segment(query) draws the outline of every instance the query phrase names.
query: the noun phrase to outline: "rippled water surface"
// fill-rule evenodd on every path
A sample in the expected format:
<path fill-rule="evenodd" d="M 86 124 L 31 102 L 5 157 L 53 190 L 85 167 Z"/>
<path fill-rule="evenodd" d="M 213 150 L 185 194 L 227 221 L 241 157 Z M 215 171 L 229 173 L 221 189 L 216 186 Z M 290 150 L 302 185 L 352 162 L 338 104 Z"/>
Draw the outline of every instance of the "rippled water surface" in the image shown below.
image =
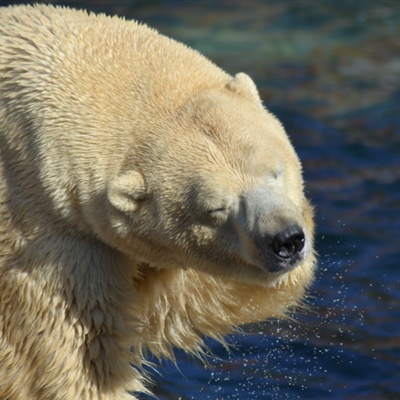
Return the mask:
<path fill-rule="evenodd" d="M 275 321 L 243 327 L 246 334 L 233 335 L 230 340 L 236 347 L 229 353 L 213 342 L 209 343 L 213 352 L 207 368 L 200 362 L 177 351 L 177 366 L 165 362 L 154 376 L 154 391 L 160 399 L 349 399 L 353 400 L 400 399 L 400 37 L 400 3 L 396 1 L 246 1 L 195 1 L 67 2 L 63 3 L 138 19 L 199 50 L 232 74 L 243 70 L 252 76 L 258 85 L 265 103 L 283 122 L 303 162 L 308 195 L 316 206 L 318 227 L 317 246 L 320 256 L 318 278 L 310 294 L 311 312 L 296 317 L 297 322 Z"/>

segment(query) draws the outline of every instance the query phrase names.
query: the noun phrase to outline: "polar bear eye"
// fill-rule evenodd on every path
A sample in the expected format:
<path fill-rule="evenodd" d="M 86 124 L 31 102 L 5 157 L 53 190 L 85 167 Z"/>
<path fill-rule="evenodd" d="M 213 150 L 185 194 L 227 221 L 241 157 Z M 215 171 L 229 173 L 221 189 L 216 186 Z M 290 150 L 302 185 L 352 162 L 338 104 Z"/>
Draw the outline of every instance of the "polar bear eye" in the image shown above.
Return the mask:
<path fill-rule="evenodd" d="M 284 168 L 285 170 L 284 166 L 281 166 L 274 174 L 275 179 L 282 179 L 284 172 Z"/>
<path fill-rule="evenodd" d="M 226 221 L 228 217 L 228 210 L 225 208 L 219 208 L 217 209 L 209 210 L 208 213 L 209 218 L 210 222 L 211 222 L 216 225 L 221 225 L 226 222 Z"/>

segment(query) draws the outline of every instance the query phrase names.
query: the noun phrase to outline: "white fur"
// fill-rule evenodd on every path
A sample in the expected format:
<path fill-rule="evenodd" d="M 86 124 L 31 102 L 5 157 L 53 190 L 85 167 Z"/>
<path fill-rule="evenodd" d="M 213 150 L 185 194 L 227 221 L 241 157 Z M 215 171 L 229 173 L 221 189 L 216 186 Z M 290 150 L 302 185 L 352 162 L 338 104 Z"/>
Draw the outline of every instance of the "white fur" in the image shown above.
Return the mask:
<path fill-rule="evenodd" d="M 198 53 L 135 22 L 77 11 L 40 5 L 0 8 L 0 399 L 16 400 L 129 399 L 128 391 L 145 391 L 140 373 L 128 363 L 141 367 L 146 349 L 161 357 L 172 357 L 174 345 L 194 354 L 201 354 L 204 334 L 220 340 L 238 324 L 281 316 L 298 303 L 312 279 L 314 266 L 312 210 L 304 196 L 300 163 L 280 123 L 262 107 L 254 82 L 244 73 L 232 78 Z M 289 216 L 304 228 L 308 248 L 303 260 L 293 270 L 280 274 L 268 272 L 268 243 L 261 247 L 253 240 L 256 235 L 275 235 Z"/>

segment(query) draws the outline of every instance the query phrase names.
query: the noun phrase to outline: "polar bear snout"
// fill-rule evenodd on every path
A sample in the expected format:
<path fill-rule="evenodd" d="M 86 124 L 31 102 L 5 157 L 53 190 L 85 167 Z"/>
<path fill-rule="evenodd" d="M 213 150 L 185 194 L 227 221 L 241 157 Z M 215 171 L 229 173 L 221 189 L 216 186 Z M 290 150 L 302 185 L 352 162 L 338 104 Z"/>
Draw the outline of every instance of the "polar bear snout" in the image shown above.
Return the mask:
<path fill-rule="evenodd" d="M 301 227 L 297 225 L 292 225 L 287 228 L 276 235 L 273 239 L 271 243 L 271 247 L 277 259 L 277 260 L 281 262 L 279 265 L 282 266 L 290 267 L 298 261 L 301 257 L 301 253 L 305 246 L 305 235 Z"/>
<path fill-rule="evenodd" d="M 274 252 L 279 259 L 284 260 L 288 260 L 292 258 L 302 251 L 304 247 L 305 240 L 305 236 L 303 230 L 297 225 L 293 225 L 278 234 L 273 238 L 271 246 Z"/>
<path fill-rule="evenodd" d="M 264 232 L 255 240 L 256 248 L 256 264 L 268 273 L 284 273 L 298 266 L 307 256 L 309 252 L 309 246 L 307 234 L 299 224 L 294 222 L 290 222 L 277 233 Z M 264 226 L 264 230 L 268 230 L 269 227 Z"/>
<path fill-rule="evenodd" d="M 237 220 L 236 229 L 241 240 L 240 253 L 243 259 L 247 260 L 251 259 L 252 263 L 268 273 L 284 273 L 296 267 L 308 256 L 311 247 L 308 229 L 306 225 L 301 207 L 297 206 L 284 194 L 271 188 L 257 189 L 247 193 L 242 197 L 240 209 Z"/>

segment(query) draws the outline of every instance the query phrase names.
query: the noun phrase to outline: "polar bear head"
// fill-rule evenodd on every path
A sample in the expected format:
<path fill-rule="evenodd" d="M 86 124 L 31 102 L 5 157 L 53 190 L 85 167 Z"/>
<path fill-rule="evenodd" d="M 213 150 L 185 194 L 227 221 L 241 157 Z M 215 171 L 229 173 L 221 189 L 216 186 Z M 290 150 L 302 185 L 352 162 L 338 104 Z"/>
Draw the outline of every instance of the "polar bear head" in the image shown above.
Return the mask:
<path fill-rule="evenodd" d="M 109 178 L 104 198 L 107 216 L 100 234 L 104 240 L 141 263 L 157 268 L 193 268 L 215 275 L 265 285 L 272 284 L 301 264 L 312 252 L 312 210 L 304 195 L 300 162 L 282 126 L 275 117 L 263 108 L 254 84 L 246 74 L 238 74 L 222 88 L 205 90 L 193 97 L 175 113 L 153 125 L 151 131 L 137 135 L 135 148 L 130 151 L 117 175 Z"/>

